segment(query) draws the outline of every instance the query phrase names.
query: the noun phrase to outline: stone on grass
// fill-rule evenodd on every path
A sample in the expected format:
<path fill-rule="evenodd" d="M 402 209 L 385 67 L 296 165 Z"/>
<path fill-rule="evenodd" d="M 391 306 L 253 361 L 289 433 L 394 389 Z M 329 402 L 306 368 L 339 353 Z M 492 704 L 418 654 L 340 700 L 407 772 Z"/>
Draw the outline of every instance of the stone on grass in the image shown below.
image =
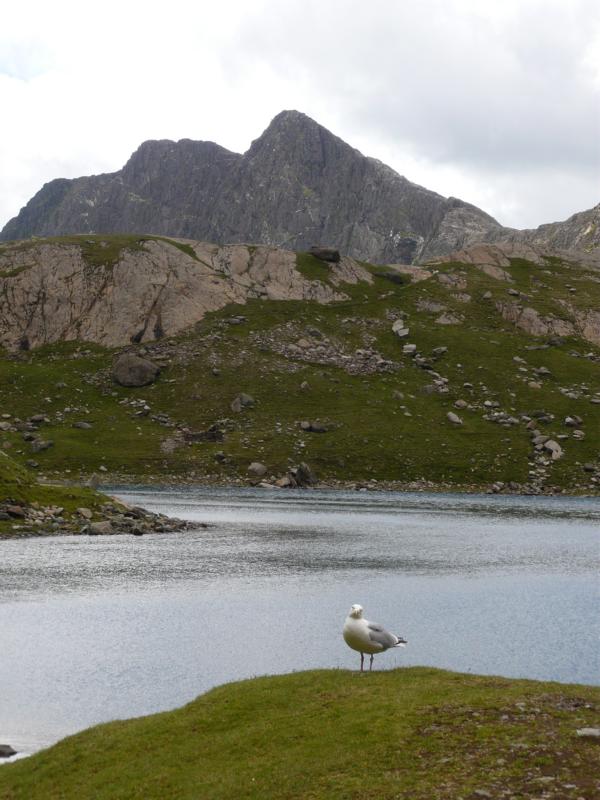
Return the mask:
<path fill-rule="evenodd" d="M 241 393 L 236 396 L 232 402 L 230 407 L 232 411 L 236 413 L 240 413 L 244 408 L 249 408 L 253 406 L 255 401 L 251 396 L 245 393 Z"/>
<path fill-rule="evenodd" d="M 392 328 L 393 333 L 400 338 L 403 338 L 409 335 L 409 328 L 405 326 L 404 319 L 398 319 L 393 323 Z"/>
<path fill-rule="evenodd" d="M 588 727 L 590 728 L 585 728 L 577 729 L 576 733 L 578 737 L 594 739 L 600 740 L 600 728 Z"/>
<path fill-rule="evenodd" d="M 118 384 L 125 387 L 139 387 L 151 384 L 156 380 L 160 372 L 160 368 L 150 360 L 138 356 L 132 353 L 124 353 L 119 356 L 112 369 L 112 378 Z"/>
<path fill-rule="evenodd" d="M 447 419 L 453 424 L 460 425 L 464 424 L 461 418 L 453 412 L 452 413 L 451 411 L 447 413 Z"/>
<path fill-rule="evenodd" d="M 563 451 L 560 445 L 554 440 L 550 439 L 543 443 L 544 448 L 550 452 L 553 460 L 557 460 L 561 458 L 563 454 Z"/>
<path fill-rule="evenodd" d="M 448 312 L 441 315 L 433 321 L 437 324 L 444 325 L 456 325 L 462 323 L 462 319 L 458 316 L 449 312 Z"/>
<path fill-rule="evenodd" d="M 263 464 L 259 462 L 252 462 L 249 466 L 247 472 L 253 477 L 259 478 L 264 476 L 267 471 L 267 467 Z"/>
<path fill-rule="evenodd" d="M 54 446 L 54 442 L 50 440 L 46 441 L 39 439 L 32 442 L 31 447 L 32 452 L 36 453 L 41 452 L 50 448 Z"/>

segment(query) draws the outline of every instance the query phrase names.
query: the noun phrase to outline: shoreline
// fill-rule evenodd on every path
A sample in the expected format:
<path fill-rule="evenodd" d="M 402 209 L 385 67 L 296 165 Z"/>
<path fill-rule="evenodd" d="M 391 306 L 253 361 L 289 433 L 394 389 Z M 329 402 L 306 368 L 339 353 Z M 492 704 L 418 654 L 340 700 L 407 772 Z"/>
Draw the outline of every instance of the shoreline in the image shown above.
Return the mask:
<path fill-rule="evenodd" d="M 111 474 L 109 482 L 96 488 L 106 497 L 105 503 L 91 515 L 88 509 L 80 508 L 68 518 L 62 518 L 63 509 L 50 506 L 44 507 L 37 503 L 21 504 L 18 517 L 6 521 L 0 529 L 0 540 L 57 536 L 116 536 L 129 535 L 140 536 L 158 533 L 172 533 L 213 527 L 210 523 L 185 520 L 149 511 L 141 506 L 132 506 L 115 496 L 115 489 L 131 490 L 135 489 L 172 488 L 259 489 L 286 493 L 293 497 L 296 492 L 308 491 L 371 492 L 388 493 L 467 495 L 477 496 L 532 497 L 587 499 L 600 498 L 600 492 L 576 494 L 557 487 L 548 487 L 544 490 L 534 490 L 527 486 L 471 485 L 442 484 L 430 482 L 368 481 L 321 481 L 309 486 L 281 487 L 272 482 L 241 479 L 231 481 L 187 479 L 174 475 L 148 478 Z M 82 487 L 87 484 L 81 482 L 45 481 L 39 485 L 46 487 Z"/>
<path fill-rule="evenodd" d="M 155 476 L 136 476 L 114 473 L 103 477 L 110 479 L 97 485 L 98 491 L 103 491 L 104 486 L 111 490 L 114 486 L 190 486 L 224 488 L 254 488 L 271 489 L 280 492 L 290 492 L 306 490 L 357 491 L 375 491 L 386 492 L 468 494 L 516 496 L 600 497 L 600 489 L 593 491 L 586 487 L 579 493 L 556 486 L 548 486 L 541 489 L 525 484 L 495 482 L 483 484 L 455 484 L 424 481 L 364 480 L 345 481 L 341 480 L 319 480 L 314 485 L 280 487 L 271 479 L 254 480 L 245 478 L 225 480 L 214 478 L 199 478 L 187 479 L 182 475 Z M 86 484 L 74 483 L 59 484 L 80 486 Z"/>

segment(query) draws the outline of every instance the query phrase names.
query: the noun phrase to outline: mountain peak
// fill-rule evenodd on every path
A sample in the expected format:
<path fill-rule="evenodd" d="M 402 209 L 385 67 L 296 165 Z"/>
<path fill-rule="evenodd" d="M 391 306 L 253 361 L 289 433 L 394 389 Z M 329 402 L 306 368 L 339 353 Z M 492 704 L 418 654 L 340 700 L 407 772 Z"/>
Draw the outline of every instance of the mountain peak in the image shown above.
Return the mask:
<path fill-rule="evenodd" d="M 475 242 L 513 240 L 521 234 L 503 228 L 482 210 L 455 198 L 446 199 L 399 176 L 393 169 L 365 156 L 304 113 L 289 108 L 278 113 L 244 155 L 234 153 L 213 142 L 160 140 L 143 142 L 122 170 L 106 175 L 51 182 L 44 187 L 0 233 L 0 240 L 82 233 L 151 233 L 216 242 L 253 242 L 304 250 L 321 241 L 357 258 L 375 263 L 412 263 L 459 250 Z M 588 212 L 558 230 L 547 225 L 541 233 L 523 232 L 536 241 L 550 237 L 565 249 L 572 243 L 586 247 L 597 246 L 598 226 Z"/>
<path fill-rule="evenodd" d="M 266 130 L 272 129 L 277 130 L 295 128 L 310 128 L 321 127 L 316 121 L 304 113 L 297 110 L 283 110 L 274 117 L 269 124 Z"/>
<path fill-rule="evenodd" d="M 297 149 L 298 143 L 305 141 L 316 141 L 324 138 L 333 141 L 339 141 L 342 145 L 344 143 L 310 117 L 303 113 L 296 110 L 284 110 L 275 116 L 260 136 L 251 143 L 248 154 L 253 156 L 267 148 L 279 147 L 289 151 Z"/>

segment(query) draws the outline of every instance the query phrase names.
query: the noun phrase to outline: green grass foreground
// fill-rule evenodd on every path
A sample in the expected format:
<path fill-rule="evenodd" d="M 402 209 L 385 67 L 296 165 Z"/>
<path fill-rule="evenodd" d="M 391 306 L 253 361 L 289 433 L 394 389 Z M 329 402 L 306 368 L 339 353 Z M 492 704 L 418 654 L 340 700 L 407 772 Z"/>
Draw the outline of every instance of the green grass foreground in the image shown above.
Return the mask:
<path fill-rule="evenodd" d="M 600 688 L 457 674 L 430 668 L 412 668 L 362 674 L 340 670 L 314 671 L 260 678 L 218 687 L 178 710 L 142 718 L 105 724 L 66 739 L 33 757 L 0 768 L 0 799 L 5 800 L 122 800 L 132 798 L 164 800 L 210 798 L 293 798 L 318 799 L 353 798 L 429 800 L 433 798 L 592 798 L 600 796 L 600 747 L 597 742 L 576 736 L 576 729 L 599 724 Z"/>

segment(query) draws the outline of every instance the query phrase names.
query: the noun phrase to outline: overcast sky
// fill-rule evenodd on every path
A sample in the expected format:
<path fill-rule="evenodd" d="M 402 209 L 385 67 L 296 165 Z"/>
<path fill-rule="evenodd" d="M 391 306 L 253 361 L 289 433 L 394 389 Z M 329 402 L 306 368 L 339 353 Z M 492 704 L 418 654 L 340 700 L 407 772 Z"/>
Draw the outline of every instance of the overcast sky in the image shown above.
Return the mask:
<path fill-rule="evenodd" d="M 528 227 L 564 218 L 600 202 L 600 3 L 596 0 L 296 0 L 142 1 L 23 0 L 3 5 L 0 32 L 0 228 L 47 180 L 118 170 L 142 141 L 156 138 L 212 140 L 243 153 L 280 110 L 302 110 L 366 155 L 377 157 L 411 180 L 433 190 L 475 203 L 509 226 Z"/>

